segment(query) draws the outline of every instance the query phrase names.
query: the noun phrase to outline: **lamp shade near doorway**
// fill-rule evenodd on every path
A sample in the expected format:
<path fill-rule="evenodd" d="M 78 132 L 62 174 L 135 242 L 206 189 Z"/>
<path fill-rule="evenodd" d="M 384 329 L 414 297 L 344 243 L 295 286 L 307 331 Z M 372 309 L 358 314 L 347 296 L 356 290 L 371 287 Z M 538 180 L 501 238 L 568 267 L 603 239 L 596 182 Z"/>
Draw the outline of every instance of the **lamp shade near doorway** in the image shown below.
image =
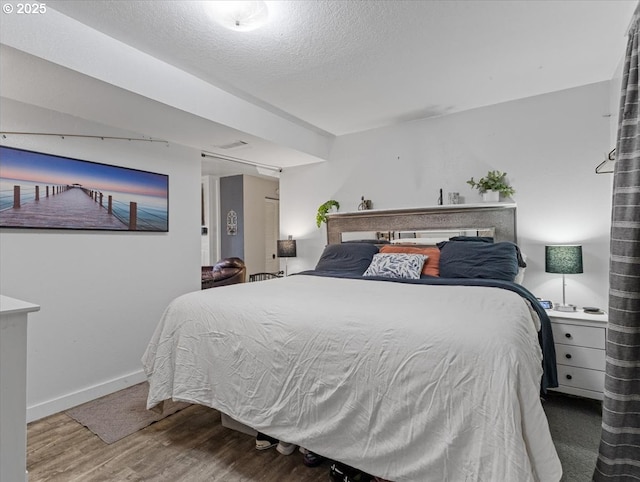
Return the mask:
<path fill-rule="evenodd" d="M 285 276 L 288 276 L 287 269 L 287 258 L 296 257 L 297 255 L 297 251 L 296 240 L 293 240 L 291 235 L 287 240 L 277 240 L 277 256 L 280 258 L 285 258 Z"/>

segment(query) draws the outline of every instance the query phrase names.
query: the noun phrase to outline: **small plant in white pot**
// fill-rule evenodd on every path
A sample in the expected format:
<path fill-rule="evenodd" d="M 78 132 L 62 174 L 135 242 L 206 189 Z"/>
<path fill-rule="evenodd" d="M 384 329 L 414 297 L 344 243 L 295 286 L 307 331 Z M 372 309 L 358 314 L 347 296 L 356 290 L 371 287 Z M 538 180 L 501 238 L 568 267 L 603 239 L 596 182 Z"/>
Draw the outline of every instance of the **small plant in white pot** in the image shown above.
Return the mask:
<path fill-rule="evenodd" d="M 473 177 L 470 180 L 466 181 L 471 187 L 477 189 L 483 196 L 483 200 L 486 202 L 498 202 L 501 195 L 505 197 L 509 197 L 516 193 L 515 192 L 514 188 L 510 186 L 506 180 L 507 173 L 496 170 L 492 171 L 488 171 L 487 175 L 476 181 Z"/>

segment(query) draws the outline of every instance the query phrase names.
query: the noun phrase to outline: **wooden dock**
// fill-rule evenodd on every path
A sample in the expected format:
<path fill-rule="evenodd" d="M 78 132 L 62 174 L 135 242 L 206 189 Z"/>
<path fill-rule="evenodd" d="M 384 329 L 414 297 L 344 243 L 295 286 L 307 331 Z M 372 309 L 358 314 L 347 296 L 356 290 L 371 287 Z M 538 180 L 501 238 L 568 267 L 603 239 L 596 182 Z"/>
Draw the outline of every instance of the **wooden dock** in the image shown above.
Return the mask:
<path fill-rule="evenodd" d="M 129 230 L 128 225 L 119 220 L 115 215 L 109 214 L 107 209 L 88 195 L 80 188 L 75 187 L 48 197 L 42 197 L 38 200 L 22 204 L 19 208 L 13 208 L 0 211 L 0 227 L 64 228 L 81 229 Z"/>

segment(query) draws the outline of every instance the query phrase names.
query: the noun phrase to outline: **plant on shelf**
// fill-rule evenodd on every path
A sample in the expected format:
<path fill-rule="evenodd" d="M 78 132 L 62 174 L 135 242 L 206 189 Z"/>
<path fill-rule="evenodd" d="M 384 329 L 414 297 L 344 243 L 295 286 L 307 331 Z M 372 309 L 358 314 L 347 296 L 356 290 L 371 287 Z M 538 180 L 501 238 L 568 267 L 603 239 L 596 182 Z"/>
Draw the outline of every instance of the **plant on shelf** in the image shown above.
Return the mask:
<path fill-rule="evenodd" d="M 473 177 L 470 180 L 466 181 L 472 188 L 478 189 L 479 193 L 483 194 L 489 191 L 494 191 L 499 193 L 506 197 L 509 197 L 515 194 L 515 189 L 509 185 L 506 179 L 507 173 L 496 170 L 492 171 L 488 171 L 487 175 L 476 181 Z"/>
<path fill-rule="evenodd" d="M 329 200 L 319 206 L 316 217 L 316 223 L 318 228 L 320 228 L 323 222 L 326 223 L 326 216 L 333 206 L 338 210 L 340 206 L 338 202 L 334 200 Z"/>

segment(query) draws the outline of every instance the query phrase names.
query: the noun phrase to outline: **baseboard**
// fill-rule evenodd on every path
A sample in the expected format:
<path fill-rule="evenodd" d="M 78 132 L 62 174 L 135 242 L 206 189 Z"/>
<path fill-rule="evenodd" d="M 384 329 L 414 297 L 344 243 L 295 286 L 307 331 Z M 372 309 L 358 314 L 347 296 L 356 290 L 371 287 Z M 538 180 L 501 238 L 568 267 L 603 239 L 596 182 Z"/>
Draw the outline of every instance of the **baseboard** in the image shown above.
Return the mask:
<path fill-rule="evenodd" d="M 142 369 L 124 376 L 71 393 L 55 399 L 27 407 L 27 423 L 61 412 L 76 406 L 142 382 L 146 380 L 146 376 Z"/>

